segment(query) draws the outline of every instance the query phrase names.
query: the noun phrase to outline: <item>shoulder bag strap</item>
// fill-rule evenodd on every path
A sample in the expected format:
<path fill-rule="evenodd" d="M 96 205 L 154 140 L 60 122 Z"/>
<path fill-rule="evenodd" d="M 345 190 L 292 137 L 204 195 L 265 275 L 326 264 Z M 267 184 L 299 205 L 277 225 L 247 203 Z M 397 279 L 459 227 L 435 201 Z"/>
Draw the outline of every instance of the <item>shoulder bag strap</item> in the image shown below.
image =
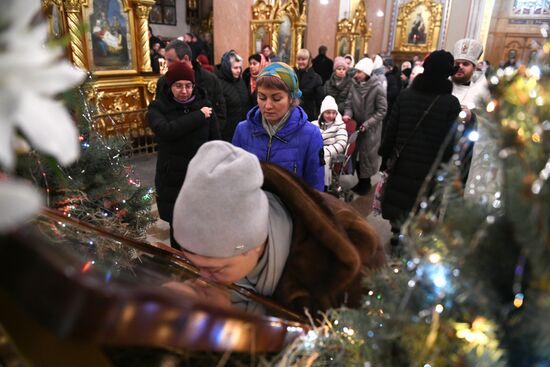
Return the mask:
<path fill-rule="evenodd" d="M 398 159 L 402 151 L 409 142 L 414 135 L 421 124 L 432 108 L 440 97 L 438 94 L 435 98 L 424 112 L 416 124 L 413 130 L 407 138 L 406 140 L 401 147 L 395 150 L 394 159 L 390 161 L 388 166 L 386 171 L 390 171 L 397 162 Z"/>

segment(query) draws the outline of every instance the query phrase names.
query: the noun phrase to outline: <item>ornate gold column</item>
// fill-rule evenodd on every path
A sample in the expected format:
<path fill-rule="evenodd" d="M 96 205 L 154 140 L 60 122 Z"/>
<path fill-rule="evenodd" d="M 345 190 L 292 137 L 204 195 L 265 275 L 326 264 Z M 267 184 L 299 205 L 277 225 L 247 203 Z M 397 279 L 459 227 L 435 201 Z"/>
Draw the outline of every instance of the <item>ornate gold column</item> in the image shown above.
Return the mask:
<path fill-rule="evenodd" d="M 63 4 L 67 17 L 67 25 L 70 36 L 71 58 L 74 65 L 85 70 L 87 69 L 86 54 L 84 47 L 83 35 L 81 27 L 79 26 L 81 22 L 81 7 L 86 0 L 63 0 Z"/>
<path fill-rule="evenodd" d="M 150 54 L 148 32 L 148 19 L 150 11 L 155 2 L 154 0 L 134 0 L 135 11 L 138 21 L 136 27 L 136 33 L 138 41 L 138 46 L 137 50 L 138 58 L 138 69 L 142 72 L 150 72 L 152 71 L 150 59 Z"/>

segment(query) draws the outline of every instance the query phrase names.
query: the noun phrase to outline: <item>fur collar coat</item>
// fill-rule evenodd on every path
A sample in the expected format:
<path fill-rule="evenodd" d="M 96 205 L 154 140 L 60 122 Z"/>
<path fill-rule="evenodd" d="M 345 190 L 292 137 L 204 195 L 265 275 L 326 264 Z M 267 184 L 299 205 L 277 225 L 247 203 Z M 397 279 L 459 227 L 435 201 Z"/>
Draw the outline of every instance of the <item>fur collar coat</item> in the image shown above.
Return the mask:
<path fill-rule="evenodd" d="M 289 210 L 293 219 L 293 235 L 289 255 L 282 275 L 273 295 L 273 299 L 281 305 L 301 314 L 306 307 L 314 316 L 319 311 L 324 311 L 344 305 L 358 308 L 364 291 L 361 285 L 362 279 L 370 272 L 381 267 L 385 262 L 383 247 L 375 230 L 360 214 L 343 202 L 332 196 L 316 191 L 287 171 L 273 164 L 262 163 L 264 178 L 263 189 L 277 195 Z"/>

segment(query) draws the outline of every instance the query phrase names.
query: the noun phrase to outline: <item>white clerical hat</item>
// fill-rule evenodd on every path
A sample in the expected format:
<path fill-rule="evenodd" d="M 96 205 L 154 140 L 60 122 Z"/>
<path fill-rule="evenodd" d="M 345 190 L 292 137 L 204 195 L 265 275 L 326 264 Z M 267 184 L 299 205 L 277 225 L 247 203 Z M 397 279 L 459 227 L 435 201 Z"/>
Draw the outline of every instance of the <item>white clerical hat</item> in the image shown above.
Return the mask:
<path fill-rule="evenodd" d="M 472 39 L 461 39 L 455 43 L 453 54 L 454 60 L 466 60 L 476 65 L 480 56 L 483 52 L 483 47 L 479 41 Z"/>

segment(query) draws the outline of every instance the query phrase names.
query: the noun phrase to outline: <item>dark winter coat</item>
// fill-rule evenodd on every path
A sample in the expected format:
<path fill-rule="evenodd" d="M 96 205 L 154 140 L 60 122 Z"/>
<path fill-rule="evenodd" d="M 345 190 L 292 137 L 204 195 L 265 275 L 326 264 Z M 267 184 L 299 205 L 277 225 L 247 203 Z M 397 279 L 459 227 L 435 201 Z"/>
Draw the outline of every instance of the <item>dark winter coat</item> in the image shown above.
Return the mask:
<path fill-rule="evenodd" d="M 345 111 L 345 104 L 353 78 L 347 74 L 343 79 L 338 80 L 333 72 L 331 77 L 326 81 L 324 85 L 324 89 L 325 95 L 330 95 L 334 98 L 338 106 L 338 111 L 343 115 Z"/>
<path fill-rule="evenodd" d="M 147 119 L 158 143 L 158 152 L 155 179 L 155 183 L 157 194 L 157 202 L 160 218 L 171 223 L 174 204 L 185 178 L 188 164 L 203 143 L 220 138 L 220 134 L 217 126 L 215 114 L 209 119 L 199 110 L 205 106 L 211 107 L 211 103 L 206 98 L 206 93 L 196 86 L 194 92 L 195 100 L 188 104 L 183 104 L 175 101 L 171 92 L 166 83 L 164 89 L 157 93 L 157 97 L 148 107 Z"/>
<path fill-rule="evenodd" d="M 272 297 L 277 303 L 298 313 L 303 313 L 306 307 L 315 318 L 318 310 L 325 311 L 331 308 L 336 308 L 344 304 L 350 307 L 358 307 L 365 290 L 361 285 L 364 277 L 384 264 L 385 258 L 383 247 L 375 230 L 358 212 L 340 200 L 330 195 L 313 190 L 284 169 L 272 164 L 262 163 L 264 178 L 263 189 L 273 193 L 279 197 L 291 214 L 293 221 L 293 232 L 289 255 L 279 282 Z"/>
<path fill-rule="evenodd" d="M 231 71 L 229 69 L 229 74 L 217 68 L 216 74 L 220 81 L 225 101 L 227 114 L 226 123 L 223 129 L 221 129 L 221 135 L 223 140 L 231 142 L 235 129 L 238 123 L 246 118 L 246 114 L 249 109 L 249 95 L 248 90 L 243 79 L 240 76 L 237 80 L 231 75 Z"/>
<path fill-rule="evenodd" d="M 407 140 L 423 113 L 440 93 L 440 98 L 431 110 L 403 149 L 388 179 L 382 205 L 382 214 L 384 218 L 390 220 L 395 227 L 408 213 L 412 209 L 423 181 L 428 173 L 445 138 L 452 128 L 461 108 L 457 98 L 452 95 L 452 83 L 447 80 L 430 80 L 421 74 L 415 78 L 411 87 L 402 91 L 394 104 L 380 152 L 384 161 L 383 166 Z M 449 146 L 443 159 L 448 160 L 452 152 Z"/>
<path fill-rule="evenodd" d="M 387 129 L 387 122 L 390 118 L 391 112 L 392 107 L 402 88 L 402 82 L 400 78 L 401 71 L 395 66 L 390 71 L 386 72 L 385 76 L 387 81 L 387 112 L 383 122 L 382 139 L 384 138 L 386 127 Z"/>
<path fill-rule="evenodd" d="M 195 74 L 195 84 L 206 92 L 206 97 L 212 104 L 212 106 L 216 115 L 216 120 L 219 127 L 220 131 L 224 128 L 226 121 L 227 114 L 226 113 L 226 107 L 222 89 L 220 82 L 214 74 L 202 68 L 197 61 L 193 61 L 192 63 Z M 157 97 L 158 95 L 158 91 L 162 90 L 166 84 L 165 76 L 162 76 L 157 82 Z"/>
<path fill-rule="evenodd" d="M 380 159 L 378 152 L 381 140 L 382 122 L 387 110 L 386 89 L 381 83 L 379 78 L 370 77 L 365 83 L 360 83 L 353 79 L 345 106 L 345 115 L 352 117 L 357 123 L 357 129 L 364 125 L 366 131 L 359 133 L 355 152 L 359 160 L 359 178 L 369 178 L 378 172 L 380 163 Z"/>
<path fill-rule="evenodd" d="M 385 75 L 387 82 L 387 92 L 388 112 L 390 112 L 393 104 L 399 94 L 401 90 L 402 83 L 401 82 L 400 75 L 401 73 L 398 68 L 394 66 L 391 70 L 385 73 Z"/>
<path fill-rule="evenodd" d="M 249 97 L 249 109 L 257 105 L 257 88 L 253 91 L 251 91 L 250 85 L 250 81 L 251 77 L 250 68 L 246 68 L 243 72 L 243 73 L 242 77 L 244 81 L 248 91 Z"/>
<path fill-rule="evenodd" d="M 152 70 L 154 73 L 159 74 L 160 72 L 160 64 L 159 59 L 163 58 L 165 58 L 156 52 L 154 52 L 151 56 L 151 64 Z"/>
<path fill-rule="evenodd" d="M 285 125 L 271 138 L 262 125 L 262 118 L 259 107 L 255 106 L 247 115 L 247 119 L 239 123 L 235 132 L 232 143 L 257 156 L 259 160 L 275 163 L 302 178 L 313 187 L 321 191 L 324 189 L 324 163 L 323 140 L 319 128 L 308 122 L 304 110 L 300 107 L 293 108 Z"/>
<path fill-rule="evenodd" d="M 298 77 L 299 87 L 302 92 L 301 102 L 301 106 L 306 113 L 309 121 L 313 121 L 317 119 L 319 114 L 320 106 L 324 97 L 323 83 L 321 77 L 311 67 L 306 70 L 299 70 L 295 68 L 295 71 Z"/>
<path fill-rule="evenodd" d="M 314 71 L 321 76 L 323 84 L 330 78 L 333 72 L 333 61 L 325 55 L 320 54 L 312 60 L 312 63 Z"/>

